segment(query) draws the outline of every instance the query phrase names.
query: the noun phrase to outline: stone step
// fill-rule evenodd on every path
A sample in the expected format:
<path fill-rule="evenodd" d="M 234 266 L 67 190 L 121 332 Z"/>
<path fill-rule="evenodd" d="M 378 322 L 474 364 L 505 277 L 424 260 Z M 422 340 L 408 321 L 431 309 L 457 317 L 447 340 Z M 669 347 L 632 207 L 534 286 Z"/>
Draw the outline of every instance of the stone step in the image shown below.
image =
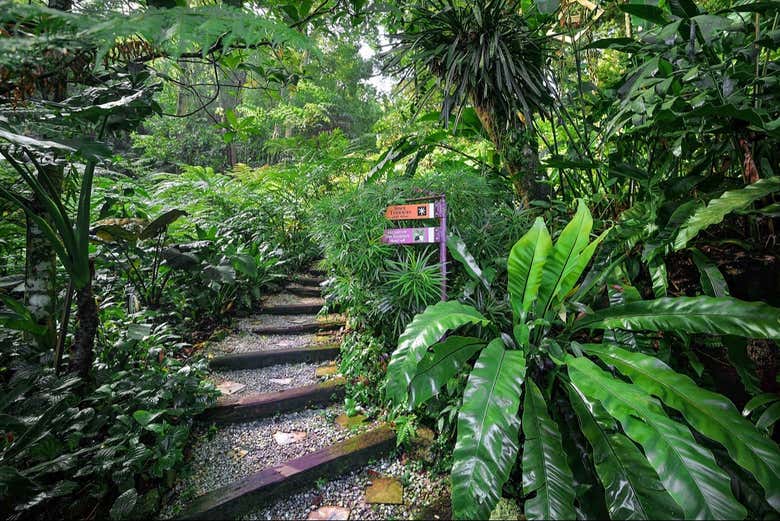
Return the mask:
<path fill-rule="evenodd" d="M 303 274 L 292 277 L 291 281 L 296 284 L 304 286 L 307 286 L 319 288 L 321 283 L 325 280 L 323 277 L 317 276 L 310 274 Z"/>
<path fill-rule="evenodd" d="M 280 315 L 286 315 L 309 314 L 316 315 L 322 308 L 321 304 L 278 304 L 261 307 L 260 312 L 265 314 Z"/>
<path fill-rule="evenodd" d="M 209 361 L 211 369 L 225 369 L 234 370 L 262 368 L 274 365 L 307 362 L 319 362 L 333 360 L 338 357 L 340 348 L 338 344 L 317 344 L 298 348 L 286 349 L 277 349 L 265 351 L 253 351 L 216 356 Z"/>
<path fill-rule="evenodd" d="M 298 284 L 293 283 L 286 286 L 285 290 L 288 292 L 298 296 L 305 297 L 317 297 L 321 296 L 321 289 L 318 287 L 306 286 Z"/>
<path fill-rule="evenodd" d="M 345 325 L 344 319 L 317 320 L 313 316 L 311 322 L 291 323 L 281 326 L 272 325 L 251 327 L 250 331 L 255 334 L 262 335 L 280 335 L 303 334 L 323 332 L 337 330 Z"/>
<path fill-rule="evenodd" d="M 318 268 L 317 268 L 313 266 L 306 270 L 306 274 L 313 276 L 319 277 L 323 277 L 327 274 L 326 270 Z"/>
<path fill-rule="evenodd" d="M 393 450 L 395 446 L 395 433 L 389 426 L 383 425 L 369 431 L 311 453 L 263 470 L 196 498 L 178 518 L 183 519 L 221 519 L 236 518 L 263 503 L 278 497 L 283 494 L 295 492 L 312 484 L 316 480 L 322 477 L 334 478 L 340 474 L 367 464 L 371 460 L 376 459 Z"/>
<path fill-rule="evenodd" d="M 330 404 L 341 400 L 345 393 L 345 380 L 341 378 L 334 378 L 324 382 L 275 392 L 246 394 L 241 396 L 224 396 L 219 398 L 216 405 L 206 410 L 199 418 L 203 422 L 227 423 L 247 421 L 313 406 Z"/>

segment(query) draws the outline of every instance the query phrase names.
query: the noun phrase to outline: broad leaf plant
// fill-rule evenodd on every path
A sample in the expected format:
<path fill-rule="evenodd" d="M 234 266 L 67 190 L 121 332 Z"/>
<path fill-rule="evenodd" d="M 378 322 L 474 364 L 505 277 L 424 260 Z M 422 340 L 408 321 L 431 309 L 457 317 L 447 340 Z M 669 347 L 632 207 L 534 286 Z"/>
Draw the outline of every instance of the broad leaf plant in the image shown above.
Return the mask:
<path fill-rule="evenodd" d="M 490 516 L 515 465 L 521 472 L 525 514 L 528 519 L 571 519 L 585 515 L 590 502 L 580 499 L 587 493 L 603 493 L 603 503 L 612 519 L 743 519 L 748 512 L 732 490 L 732 480 L 722 457 L 727 457 L 757 480 L 769 505 L 780 510 L 780 452 L 778 445 L 742 416 L 728 398 L 701 387 L 634 342 L 625 338 L 670 332 L 774 339 L 780 337 L 780 310 L 760 302 L 748 302 L 729 297 L 627 298 L 610 300 L 614 304 L 596 311 L 582 303 L 584 296 L 600 287 L 588 278 L 577 284 L 607 231 L 591 242 L 592 216 L 581 200 L 575 215 L 554 242 L 541 217 L 513 247 L 508 258 L 508 295 L 513 314 L 513 331 L 502 331 L 473 307 L 454 301 L 437 303 L 415 317 L 403 333 L 388 365 L 385 393 L 391 404 L 416 408 L 439 393 L 440 389 L 461 371 L 469 371 L 459 411 L 452 470 L 452 506 L 454 518 L 485 519 Z M 587 465 L 563 448 L 572 444 L 568 437 L 586 441 Z M 477 330 L 478 336 L 447 335 L 457 329 Z M 582 483 L 583 468 L 592 481 Z"/>

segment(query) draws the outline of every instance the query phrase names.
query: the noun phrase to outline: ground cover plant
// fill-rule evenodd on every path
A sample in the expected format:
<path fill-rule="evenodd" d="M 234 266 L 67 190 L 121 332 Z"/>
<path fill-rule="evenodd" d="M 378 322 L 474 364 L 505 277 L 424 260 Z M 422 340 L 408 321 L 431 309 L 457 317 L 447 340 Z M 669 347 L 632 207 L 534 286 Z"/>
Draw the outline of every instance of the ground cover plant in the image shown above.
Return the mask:
<path fill-rule="evenodd" d="M 399 459 L 421 460 L 449 485 L 440 516 L 468 519 L 524 515 L 526 519 L 772 519 L 780 512 L 779 387 L 780 287 L 777 235 L 780 155 L 780 11 L 776 3 L 745 0 L 583 1 L 441 0 L 208 1 L 0 0 L 0 510 L 7 518 L 136 519 L 163 515 L 190 463 L 196 420 L 219 397 L 204 352 L 297 275 L 316 267 L 327 311 L 346 314 L 338 368 L 346 380 L 345 413 L 388 422 L 396 431 Z M 442 194 L 448 199 L 447 302 L 440 302 L 439 245 L 394 246 L 383 242 L 385 206 Z M 419 441 L 431 437 L 431 449 L 419 457 Z"/>

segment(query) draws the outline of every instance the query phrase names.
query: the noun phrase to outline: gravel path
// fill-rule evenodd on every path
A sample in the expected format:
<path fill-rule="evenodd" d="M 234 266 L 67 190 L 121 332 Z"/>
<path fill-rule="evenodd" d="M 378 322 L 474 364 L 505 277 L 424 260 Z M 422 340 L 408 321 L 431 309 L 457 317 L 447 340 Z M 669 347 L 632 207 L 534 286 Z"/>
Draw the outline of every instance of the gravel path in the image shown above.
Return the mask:
<path fill-rule="evenodd" d="M 287 305 L 316 305 L 325 306 L 325 300 L 320 297 L 307 297 L 297 296 L 286 292 L 271 295 L 263 300 L 263 307 L 269 307 Z"/>
<path fill-rule="evenodd" d="M 194 436 L 189 467 L 192 471 L 180 479 L 174 488 L 174 499 L 166 505 L 160 515 L 163 519 L 175 516 L 183 506 L 199 495 L 271 466 L 296 458 L 347 438 L 361 431 L 342 428 L 334 424 L 334 418 L 343 412 L 343 406 L 334 406 L 324 409 L 313 409 L 289 413 L 278 417 L 237 424 L 222 426 L 210 436 L 208 428 L 201 428 Z M 290 433 L 295 431 L 306 431 L 306 437 L 295 443 L 281 445 L 273 438 L 276 432 Z M 361 430 L 373 425 L 368 423 Z"/>
<path fill-rule="evenodd" d="M 263 368 L 225 371 L 214 371 L 211 376 L 217 384 L 227 381 L 234 382 L 246 385 L 244 389 L 232 396 L 236 396 L 253 393 L 261 393 L 279 391 L 314 384 L 321 380 L 314 375 L 317 367 L 327 363 L 304 363 L 276 365 Z M 290 379 L 289 383 L 284 381 Z"/>
<path fill-rule="evenodd" d="M 313 486 L 302 492 L 282 499 L 247 514 L 243 519 L 260 520 L 306 519 L 310 512 L 320 506 L 340 506 L 351 510 L 349 519 L 364 520 L 403 519 L 414 518 L 420 508 L 434 501 L 447 492 L 448 485 L 446 476 L 435 476 L 423 469 L 419 463 L 401 464 L 398 458 L 388 458 L 382 459 L 363 468 L 330 481 Z M 403 498 L 405 503 L 401 505 L 365 504 L 365 489 L 374 477 L 391 476 L 399 479 L 404 486 Z"/>
<path fill-rule="evenodd" d="M 302 334 L 294 335 L 258 335 L 244 331 L 240 331 L 208 346 L 211 353 L 217 354 L 238 353 L 257 351 L 265 351 L 297 348 L 319 344 L 338 343 L 338 336 L 328 335 Z"/>
<path fill-rule="evenodd" d="M 259 314 L 251 317 L 240 319 L 237 325 L 239 331 L 247 331 L 257 327 L 283 327 L 291 325 L 309 324 L 316 322 L 322 322 L 338 320 L 345 318 L 341 315 L 335 314 L 331 314 L 323 316 L 305 315 L 277 315 Z"/>

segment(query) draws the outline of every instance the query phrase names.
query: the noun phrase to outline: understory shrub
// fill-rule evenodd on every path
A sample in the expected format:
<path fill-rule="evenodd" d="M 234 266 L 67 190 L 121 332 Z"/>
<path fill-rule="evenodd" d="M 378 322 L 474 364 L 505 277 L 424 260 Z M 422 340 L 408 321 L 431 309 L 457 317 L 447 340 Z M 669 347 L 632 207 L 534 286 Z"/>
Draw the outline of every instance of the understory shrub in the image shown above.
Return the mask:
<path fill-rule="evenodd" d="M 127 317 L 122 310 L 108 305 L 102 312 L 103 319 L 97 347 L 98 354 L 89 383 L 72 376 L 55 376 L 50 356 L 42 356 L 15 334 L 1 338 L 3 395 L 0 405 L 0 468 L 2 472 L 1 509 L 11 519 L 38 517 L 92 518 L 142 518 L 153 514 L 159 507 L 161 486 L 169 486 L 182 463 L 193 417 L 204 410 L 217 394 L 214 385 L 203 379 L 208 365 L 201 359 L 182 360 L 189 346 L 165 324 L 156 325 L 143 313 Z M 75 493 L 84 501 L 71 501 Z"/>

